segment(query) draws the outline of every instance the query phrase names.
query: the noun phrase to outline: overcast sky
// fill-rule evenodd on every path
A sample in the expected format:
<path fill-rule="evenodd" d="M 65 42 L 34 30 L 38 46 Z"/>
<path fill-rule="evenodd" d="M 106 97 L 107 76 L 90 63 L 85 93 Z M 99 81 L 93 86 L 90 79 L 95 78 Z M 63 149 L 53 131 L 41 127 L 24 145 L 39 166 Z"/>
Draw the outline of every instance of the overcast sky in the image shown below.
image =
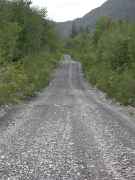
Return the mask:
<path fill-rule="evenodd" d="M 48 15 L 49 19 L 60 22 L 61 21 L 71 20 L 76 18 L 81 17 L 88 12 L 93 9 L 99 6 L 104 2 L 107 0 L 32 0 L 34 6 L 42 7 L 46 7 L 48 11 Z"/>

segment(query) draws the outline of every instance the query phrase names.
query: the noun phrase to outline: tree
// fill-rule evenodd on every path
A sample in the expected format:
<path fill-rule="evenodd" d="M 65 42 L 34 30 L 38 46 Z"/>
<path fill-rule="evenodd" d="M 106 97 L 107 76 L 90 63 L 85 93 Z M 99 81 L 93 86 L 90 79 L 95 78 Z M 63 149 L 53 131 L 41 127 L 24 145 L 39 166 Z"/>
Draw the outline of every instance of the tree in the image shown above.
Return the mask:
<path fill-rule="evenodd" d="M 112 20 L 108 17 L 102 17 L 101 20 L 100 18 L 98 22 L 97 22 L 95 31 L 93 36 L 94 44 L 96 45 L 98 42 L 103 33 L 110 28 Z"/>
<path fill-rule="evenodd" d="M 77 28 L 75 22 L 73 22 L 72 27 L 71 37 L 74 38 L 78 33 Z"/>
<path fill-rule="evenodd" d="M 54 28 L 51 21 L 46 20 L 47 9 L 40 9 L 31 7 L 31 0 L 15 0 L 11 1 L 5 0 L 1 0 L 0 3 L 0 21 L 1 19 L 0 34 L 1 41 L 0 44 L 1 58 L 6 60 L 9 59 L 5 53 L 8 54 L 8 50 L 12 56 L 10 54 L 10 61 L 18 61 L 20 58 L 33 53 L 39 52 L 43 47 L 48 46 L 48 50 L 55 49 L 56 43 L 56 38 Z M 13 45 L 13 46 L 9 48 L 9 44 L 13 44 Z M 14 52 L 11 53 L 11 49 L 14 49 Z M 7 25 L 7 28 L 5 28 L 5 25 Z M 5 29 L 5 32 L 3 32 L 3 29 Z M 7 38 L 9 38 L 9 42 L 8 40 Z M 13 39 L 14 39 L 14 43 L 13 43 Z"/>

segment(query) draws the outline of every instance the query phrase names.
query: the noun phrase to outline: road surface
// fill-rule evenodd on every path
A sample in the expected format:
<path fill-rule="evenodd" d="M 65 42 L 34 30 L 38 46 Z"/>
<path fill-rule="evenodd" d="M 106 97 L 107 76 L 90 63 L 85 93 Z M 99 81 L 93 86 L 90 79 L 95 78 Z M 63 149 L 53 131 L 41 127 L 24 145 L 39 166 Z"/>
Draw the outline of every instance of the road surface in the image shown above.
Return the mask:
<path fill-rule="evenodd" d="M 0 118 L 0 180 L 135 180 L 135 121 L 122 112 L 114 105 L 112 105 L 102 100 L 100 93 L 88 85 L 84 80 L 80 63 L 71 60 L 70 56 L 65 55 L 65 60 L 61 63 L 48 87 L 34 99 L 27 103 L 15 107 L 10 110 Z"/>

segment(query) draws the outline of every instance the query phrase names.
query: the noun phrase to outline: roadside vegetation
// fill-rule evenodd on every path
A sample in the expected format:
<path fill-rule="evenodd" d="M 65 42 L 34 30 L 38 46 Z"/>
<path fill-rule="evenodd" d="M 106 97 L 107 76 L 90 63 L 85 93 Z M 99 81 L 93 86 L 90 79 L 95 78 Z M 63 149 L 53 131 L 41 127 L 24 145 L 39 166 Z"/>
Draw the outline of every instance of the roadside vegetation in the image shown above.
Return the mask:
<path fill-rule="evenodd" d="M 111 97 L 122 103 L 122 104 L 135 106 L 135 24 L 132 24 L 125 21 L 114 21 L 106 17 L 102 17 L 97 24 L 94 32 L 83 32 L 77 35 L 73 34 L 71 39 L 66 42 L 66 47 L 70 53 L 74 56 L 74 58 L 80 61 L 83 65 L 83 67 L 87 80 L 94 85 L 107 93 Z"/>
<path fill-rule="evenodd" d="M 47 14 L 46 9 L 36 9 L 31 6 L 31 1 L 27 0 L 14 0 L 10 1 L 6 0 L 1 0 L 0 3 L 0 104 L 12 103 L 16 103 L 28 96 L 34 96 L 35 92 L 39 90 L 47 85 L 50 75 L 57 64 L 60 57 L 60 43 L 55 32 L 53 23 L 47 20 L 46 17 Z"/>

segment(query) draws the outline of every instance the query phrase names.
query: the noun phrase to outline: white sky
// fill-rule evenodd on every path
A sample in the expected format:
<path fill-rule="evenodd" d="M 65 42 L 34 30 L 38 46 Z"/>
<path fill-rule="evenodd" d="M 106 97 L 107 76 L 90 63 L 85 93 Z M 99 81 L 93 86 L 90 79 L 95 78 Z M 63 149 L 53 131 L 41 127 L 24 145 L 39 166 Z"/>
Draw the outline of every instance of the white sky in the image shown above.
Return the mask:
<path fill-rule="evenodd" d="M 49 20 L 50 19 L 58 22 L 63 21 L 71 20 L 76 18 L 81 17 L 87 13 L 91 10 L 99 6 L 107 0 L 32 0 L 34 6 L 43 7 L 41 8 L 45 7 L 47 8 Z"/>

